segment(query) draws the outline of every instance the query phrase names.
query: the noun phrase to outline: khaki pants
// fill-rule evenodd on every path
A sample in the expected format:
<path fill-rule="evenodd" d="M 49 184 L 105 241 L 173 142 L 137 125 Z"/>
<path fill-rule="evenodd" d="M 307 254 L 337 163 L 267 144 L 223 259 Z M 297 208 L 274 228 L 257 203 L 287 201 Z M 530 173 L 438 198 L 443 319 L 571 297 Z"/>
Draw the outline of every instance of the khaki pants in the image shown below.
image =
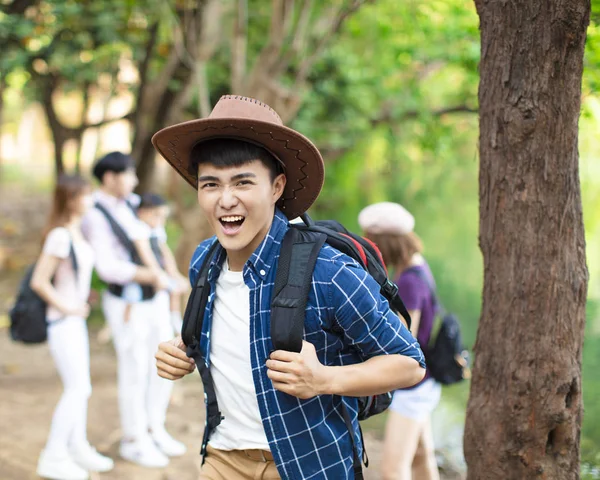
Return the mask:
<path fill-rule="evenodd" d="M 271 453 L 266 451 L 258 450 L 240 450 L 226 451 L 214 449 L 209 445 L 207 448 L 205 460 L 200 473 L 199 480 L 280 480 L 281 478 L 278 473 Z"/>

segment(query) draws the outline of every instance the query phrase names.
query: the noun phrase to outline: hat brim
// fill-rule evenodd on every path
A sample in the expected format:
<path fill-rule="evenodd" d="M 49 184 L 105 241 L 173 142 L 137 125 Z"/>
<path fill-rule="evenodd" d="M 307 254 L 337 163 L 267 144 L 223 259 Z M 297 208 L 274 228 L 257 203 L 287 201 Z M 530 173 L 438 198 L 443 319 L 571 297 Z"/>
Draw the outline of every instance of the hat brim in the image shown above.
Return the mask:
<path fill-rule="evenodd" d="M 297 217 L 308 210 L 317 198 L 322 188 L 324 180 L 324 164 L 320 152 L 306 137 L 290 128 L 252 119 L 230 118 L 205 118 L 186 122 L 162 129 L 152 137 L 153 146 L 191 186 L 197 189 L 197 173 L 191 164 L 190 153 L 197 143 L 211 139 L 222 138 L 238 139 L 262 146 L 276 156 L 285 165 L 286 185 L 283 194 L 277 205 L 289 219 Z"/>

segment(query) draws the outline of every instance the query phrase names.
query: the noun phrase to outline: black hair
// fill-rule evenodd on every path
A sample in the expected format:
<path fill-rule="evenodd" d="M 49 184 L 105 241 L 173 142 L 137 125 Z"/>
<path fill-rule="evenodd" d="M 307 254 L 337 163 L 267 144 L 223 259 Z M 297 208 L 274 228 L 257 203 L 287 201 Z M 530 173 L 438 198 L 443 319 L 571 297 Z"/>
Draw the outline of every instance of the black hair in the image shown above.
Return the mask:
<path fill-rule="evenodd" d="M 270 153 L 265 149 L 257 145 L 241 140 L 221 138 L 204 141 L 197 144 L 193 147 L 190 154 L 191 166 L 194 175 L 197 175 L 198 166 L 202 164 L 209 164 L 219 167 L 238 167 L 256 160 L 260 160 L 270 172 L 271 181 L 274 181 L 277 176 L 284 172 L 282 164 Z"/>
<path fill-rule="evenodd" d="M 135 163 L 132 157 L 123 153 L 115 151 L 105 155 L 98 160 L 94 166 L 92 172 L 95 178 L 102 183 L 104 174 L 108 172 L 121 173 L 129 169 L 135 168 Z"/>
<path fill-rule="evenodd" d="M 168 205 L 167 204 L 166 200 L 161 196 L 157 194 L 153 193 L 146 193 L 141 196 L 141 200 L 138 208 L 142 209 L 145 208 L 156 208 Z"/>

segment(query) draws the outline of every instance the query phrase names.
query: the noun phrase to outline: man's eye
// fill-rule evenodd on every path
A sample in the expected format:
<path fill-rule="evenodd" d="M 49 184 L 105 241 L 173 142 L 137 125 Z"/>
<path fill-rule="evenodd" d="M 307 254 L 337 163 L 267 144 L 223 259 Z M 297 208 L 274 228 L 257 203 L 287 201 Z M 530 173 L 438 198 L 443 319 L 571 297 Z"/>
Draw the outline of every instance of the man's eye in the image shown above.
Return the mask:
<path fill-rule="evenodd" d="M 242 186 L 245 185 L 251 185 L 254 183 L 249 180 L 242 180 L 237 184 Z"/>
<path fill-rule="evenodd" d="M 202 189 L 213 188 L 217 186 L 217 184 L 215 183 L 209 183 L 211 182 L 202 184 L 200 188 Z"/>

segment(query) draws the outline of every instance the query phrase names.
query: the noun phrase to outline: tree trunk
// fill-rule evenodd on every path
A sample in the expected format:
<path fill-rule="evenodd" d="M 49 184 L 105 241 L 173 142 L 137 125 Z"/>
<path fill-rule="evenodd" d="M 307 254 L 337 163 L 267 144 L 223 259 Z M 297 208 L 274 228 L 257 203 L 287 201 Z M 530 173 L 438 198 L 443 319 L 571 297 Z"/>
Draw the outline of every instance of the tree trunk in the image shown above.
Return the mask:
<path fill-rule="evenodd" d="M 475 346 L 475 363 L 464 438 L 469 480 L 578 479 L 580 431 L 582 418 L 581 369 L 587 283 L 584 234 L 578 167 L 578 130 L 585 35 L 590 13 L 590 0 L 510 2 L 495 0 L 476 0 L 481 32 L 480 129 L 480 245 L 484 260 L 484 281 L 482 313 Z"/>
<path fill-rule="evenodd" d="M 38 79 L 38 87 L 42 93 L 42 99 L 41 103 L 49 125 L 53 140 L 54 149 L 55 175 L 57 176 L 64 172 L 63 153 L 64 149 L 64 145 L 68 139 L 65 129 L 59 120 L 53 104 L 53 97 L 57 84 L 55 77 L 39 77 Z"/>

